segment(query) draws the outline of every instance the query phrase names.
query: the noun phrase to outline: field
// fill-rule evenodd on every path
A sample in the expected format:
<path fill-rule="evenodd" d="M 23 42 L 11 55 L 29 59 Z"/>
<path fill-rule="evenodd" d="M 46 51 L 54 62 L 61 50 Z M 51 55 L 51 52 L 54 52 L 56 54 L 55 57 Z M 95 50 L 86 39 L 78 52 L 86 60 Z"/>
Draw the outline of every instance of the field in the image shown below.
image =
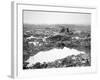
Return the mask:
<path fill-rule="evenodd" d="M 52 68 L 57 68 L 70 67 L 74 67 L 91 66 L 91 26 L 89 25 L 79 25 L 63 24 L 53 24 L 49 25 L 45 24 L 41 25 L 29 24 L 24 24 L 23 27 L 23 69 L 35 69 Z M 62 48 L 66 47 L 70 49 L 74 49 L 76 50 L 85 52 L 87 54 L 81 54 L 81 53 L 77 55 L 72 54 L 74 55 L 66 56 L 65 58 L 54 60 L 56 61 L 48 62 L 42 62 L 44 63 L 36 62 L 38 63 L 31 65 L 33 66 L 28 66 L 29 62 L 26 61 L 32 56 L 34 56 L 38 54 L 39 52 L 44 51 L 48 51 L 54 49 L 54 48 L 59 49 L 64 49 Z"/>

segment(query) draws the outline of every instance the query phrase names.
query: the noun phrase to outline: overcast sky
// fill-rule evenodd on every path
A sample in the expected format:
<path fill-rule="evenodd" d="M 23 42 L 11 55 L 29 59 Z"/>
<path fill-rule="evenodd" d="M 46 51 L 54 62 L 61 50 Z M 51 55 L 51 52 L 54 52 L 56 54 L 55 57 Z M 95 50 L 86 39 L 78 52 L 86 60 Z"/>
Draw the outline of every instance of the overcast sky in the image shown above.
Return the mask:
<path fill-rule="evenodd" d="M 90 25 L 91 23 L 91 14 L 87 14 L 73 13 L 65 13 L 53 12 L 49 12 L 35 11 L 24 11 L 24 23 L 27 24 L 77 24 Z"/>

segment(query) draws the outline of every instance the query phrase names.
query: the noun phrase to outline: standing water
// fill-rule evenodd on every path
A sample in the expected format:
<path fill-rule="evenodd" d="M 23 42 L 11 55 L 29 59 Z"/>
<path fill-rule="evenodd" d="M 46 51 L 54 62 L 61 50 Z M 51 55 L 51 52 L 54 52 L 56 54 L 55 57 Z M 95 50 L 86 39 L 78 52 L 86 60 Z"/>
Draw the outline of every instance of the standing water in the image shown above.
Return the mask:
<path fill-rule="evenodd" d="M 64 58 L 68 56 L 81 54 L 85 54 L 85 52 L 80 51 L 73 49 L 69 49 L 71 48 L 64 47 L 63 49 L 59 49 L 55 48 L 51 50 L 47 51 L 42 51 L 38 52 L 35 56 L 31 56 L 26 62 L 30 63 L 26 66 L 29 67 L 30 67 L 38 62 L 43 63 L 44 62 L 48 62 L 46 63 L 50 62 L 55 61 L 55 60 Z"/>

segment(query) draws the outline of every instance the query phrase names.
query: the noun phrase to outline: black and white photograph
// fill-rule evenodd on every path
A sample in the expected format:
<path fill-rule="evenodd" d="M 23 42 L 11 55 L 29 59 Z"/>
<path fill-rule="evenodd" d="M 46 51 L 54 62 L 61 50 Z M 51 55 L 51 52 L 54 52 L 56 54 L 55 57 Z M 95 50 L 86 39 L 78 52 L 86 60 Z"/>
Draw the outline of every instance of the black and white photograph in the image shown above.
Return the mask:
<path fill-rule="evenodd" d="M 23 70 L 40 69 L 61 68 L 78 67 L 87 67 L 91 66 L 91 15 L 90 13 L 72 12 L 53 11 L 37 10 L 23 10 L 22 18 L 23 22 L 22 21 L 23 31 L 23 55 Z"/>

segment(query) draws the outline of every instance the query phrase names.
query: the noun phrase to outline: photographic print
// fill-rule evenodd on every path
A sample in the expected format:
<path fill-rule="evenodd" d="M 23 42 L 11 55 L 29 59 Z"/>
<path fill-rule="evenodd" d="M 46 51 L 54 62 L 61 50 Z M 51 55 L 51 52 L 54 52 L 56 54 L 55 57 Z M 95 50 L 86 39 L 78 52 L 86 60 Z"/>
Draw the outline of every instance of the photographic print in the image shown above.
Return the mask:
<path fill-rule="evenodd" d="M 11 26 L 12 39 L 11 43 L 12 41 L 11 64 L 11 76 L 15 78 L 24 78 L 50 76 L 62 75 L 63 74 L 68 75 L 66 74 L 87 73 L 96 72 L 96 64 L 97 60 L 96 56 L 97 50 L 96 34 L 97 33 L 96 28 L 97 30 L 96 21 L 96 8 L 83 7 L 71 6 L 65 5 L 67 6 L 51 5 L 43 5 L 39 4 L 23 3 L 13 2 L 12 4 L 12 8 L 11 12 L 12 18 L 11 17 L 12 22 Z"/>
<path fill-rule="evenodd" d="M 91 15 L 90 13 L 72 12 L 53 11 L 37 10 L 23 10 L 22 18 L 23 22 L 22 24 L 23 28 L 23 66 L 23 70 L 40 69 L 59 68 L 79 67 L 87 67 L 91 66 Z"/>

